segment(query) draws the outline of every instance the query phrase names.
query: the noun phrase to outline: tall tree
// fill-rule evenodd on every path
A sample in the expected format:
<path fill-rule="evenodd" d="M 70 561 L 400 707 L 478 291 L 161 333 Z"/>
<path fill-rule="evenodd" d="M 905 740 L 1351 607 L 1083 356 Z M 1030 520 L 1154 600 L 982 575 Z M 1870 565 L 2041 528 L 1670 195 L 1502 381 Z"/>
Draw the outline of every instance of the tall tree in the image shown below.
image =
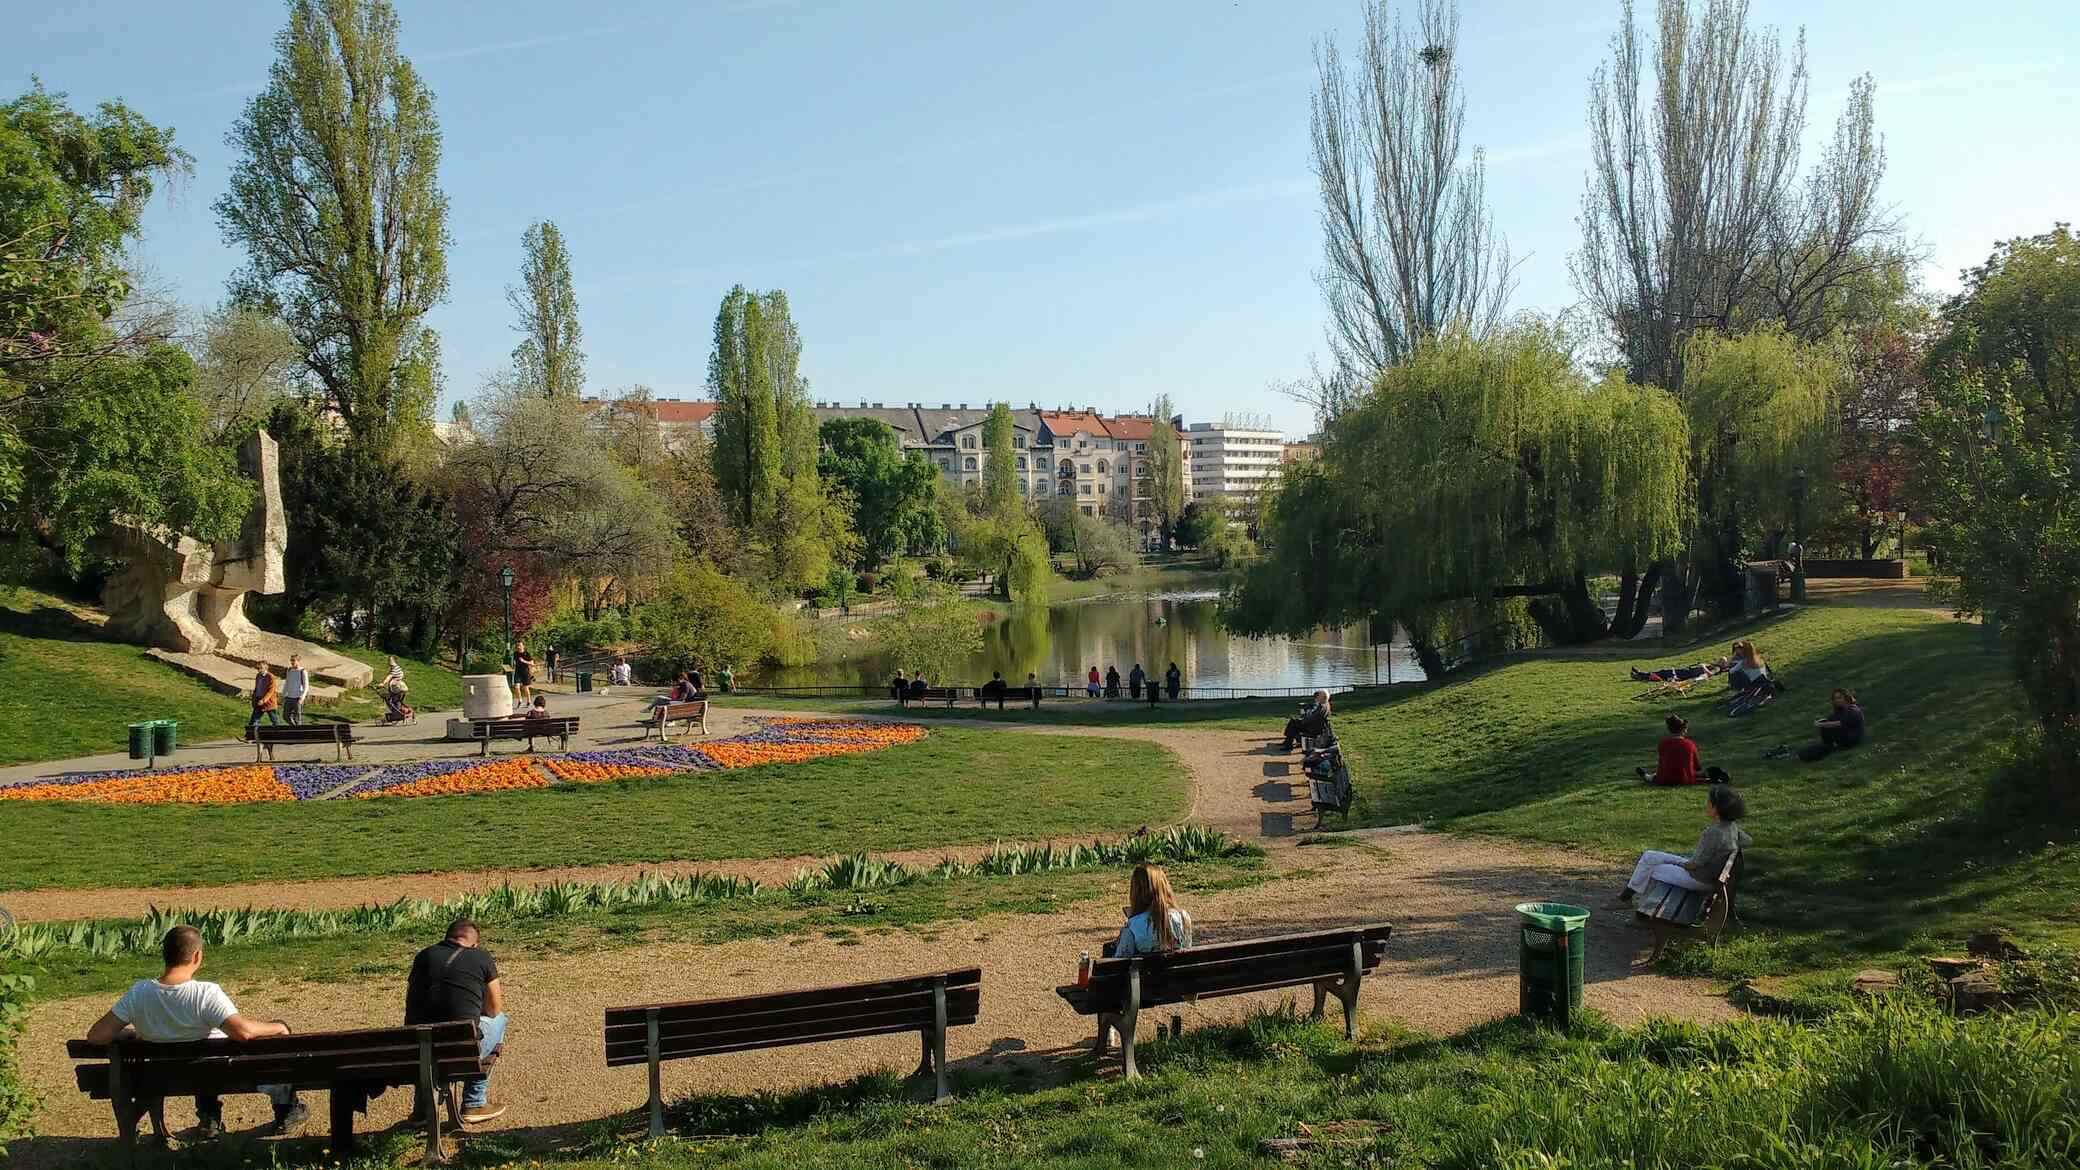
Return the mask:
<path fill-rule="evenodd" d="M 1365 27 L 1355 72 L 1348 70 L 1332 41 L 1317 50 L 1318 87 L 1312 103 L 1312 156 L 1321 192 L 1325 266 L 1319 277 L 1330 313 L 1330 343 L 1344 377 L 1322 385 L 1355 390 L 1405 358 L 1421 340 L 1455 324 L 1479 336 L 1499 322 L 1515 282 L 1507 245 L 1495 238 L 1484 200 L 1484 164 L 1479 149 L 1462 159 L 1465 100 L 1458 70 L 1458 14 L 1455 0 L 1419 0 L 1414 24 L 1390 21 L 1385 0 L 1373 0 L 1365 7 Z M 1317 402 L 1322 413 L 1334 414 L 1340 403 Z"/>
<path fill-rule="evenodd" d="M 300 351 L 292 334 L 281 321 L 245 307 L 230 305 L 211 313 L 202 324 L 200 335 L 192 345 L 198 364 L 195 391 L 203 406 L 212 433 L 224 434 L 268 417 L 277 402 L 296 393 L 303 368 Z"/>
<path fill-rule="evenodd" d="M 225 240 L 247 252 L 248 264 L 232 281 L 233 298 L 280 316 L 295 334 L 306 364 L 352 436 L 385 450 L 396 429 L 427 424 L 439 386 L 437 339 L 422 319 L 446 294 L 447 200 L 437 184 L 441 139 L 430 92 L 397 47 L 398 19 L 387 0 L 289 0 L 289 22 L 279 35 L 268 87 L 253 99 L 227 138 L 239 155 L 227 193 L 214 205 Z"/>
<path fill-rule="evenodd" d="M 1167 550 L 1185 509 L 1185 499 L 1182 445 L 1174 421 L 1174 408 L 1168 395 L 1158 395 L 1150 407 L 1153 422 L 1148 454 L 1148 495 L 1158 528 L 1161 547 Z"/>
<path fill-rule="evenodd" d="M 984 426 L 984 448 L 987 458 L 984 470 L 984 496 L 990 514 L 997 517 L 1007 517 L 1024 512 L 1024 503 L 1017 491 L 1018 477 L 1015 470 L 1015 423 L 1008 404 L 1000 402 L 991 405 Z"/>
<path fill-rule="evenodd" d="M 1915 428 L 1913 493 L 1929 519 L 1923 535 L 1956 579 L 1947 596 L 1961 613 L 1978 613 L 1998 629 L 2040 726 L 2046 788 L 2069 807 L 2080 800 L 2080 482 L 2080 304 L 2080 240 L 2062 223 L 2041 236 L 2002 242 L 1985 264 L 1966 272 L 1964 290 L 1943 309 L 1942 334 L 1932 352 L 1924 409 Z"/>
<path fill-rule="evenodd" d="M 1895 225 L 1877 201 L 1885 158 L 1874 120 L 1873 87 L 1868 76 L 1854 80 L 1833 137 L 1818 166 L 1800 180 L 1800 149 L 1806 123 L 1808 81 L 1802 37 L 1787 57 L 1773 31 L 1749 27 L 1747 0 L 1659 0 L 1652 30 L 1641 30 L 1628 0 L 1609 60 L 1591 79 L 1589 106 L 1592 158 L 1580 218 L 1584 242 L 1570 264 L 1579 291 L 1603 322 L 1634 382 L 1684 393 L 1689 337 L 1702 329 L 1730 335 L 1774 323 L 1801 341 L 1817 341 L 1842 321 L 1845 289 L 1897 260 Z M 1699 590 L 1723 602 L 1739 596 L 1740 581 L 1731 569 L 1749 549 L 1719 547 L 1727 528 L 1702 529 L 1686 563 L 1658 566 L 1667 628 L 1680 630 Z M 1644 623 L 1651 576 L 1633 610 L 1618 617 L 1622 631 Z M 1709 468 L 1698 467 L 1700 499 L 1710 494 Z"/>
<path fill-rule="evenodd" d="M 872 418 L 832 418 L 820 424 L 819 474 L 826 483 L 844 490 L 854 503 L 856 529 L 861 541 L 859 568 L 870 568 L 901 552 L 919 552 L 938 547 L 945 537 L 936 502 L 940 480 L 939 472 L 921 451 L 903 452 L 897 433 L 885 423 Z"/>
<path fill-rule="evenodd" d="M 770 521 L 778 502 L 781 471 L 779 416 L 767 350 L 771 344 L 761 299 L 738 284 L 725 295 L 715 320 L 709 370 L 709 388 L 718 406 L 715 416 L 715 472 L 736 524 L 748 532 Z"/>
<path fill-rule="evenodd" d="M 515 329 L 524 337 L 513 353 L 516 372 L 522 386 L 548 397 L 580 398 L 584 387 L 584 358 L 582 337 L 568 254 L 561 232 L 552 221 L 542 221 L 530 226 L 523 235 L 522 285 L 507 287 L 507 300 L 516 315 Z"/>

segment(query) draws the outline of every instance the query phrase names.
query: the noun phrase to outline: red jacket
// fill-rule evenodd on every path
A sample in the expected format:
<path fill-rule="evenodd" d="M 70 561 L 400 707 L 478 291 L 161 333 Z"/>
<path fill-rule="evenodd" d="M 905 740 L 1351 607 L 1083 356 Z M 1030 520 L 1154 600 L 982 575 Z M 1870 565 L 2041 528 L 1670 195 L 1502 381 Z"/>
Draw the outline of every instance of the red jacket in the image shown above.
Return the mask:
<path fill-rule="evenodd" d="M 1692 785 L 1700 782 L 1700 758 L 1695 742 L 1685 736 L 1671 735 L 1660 740 L 1658 747 L 1658 761 L 1654 782 L 1660 785 Z"/>

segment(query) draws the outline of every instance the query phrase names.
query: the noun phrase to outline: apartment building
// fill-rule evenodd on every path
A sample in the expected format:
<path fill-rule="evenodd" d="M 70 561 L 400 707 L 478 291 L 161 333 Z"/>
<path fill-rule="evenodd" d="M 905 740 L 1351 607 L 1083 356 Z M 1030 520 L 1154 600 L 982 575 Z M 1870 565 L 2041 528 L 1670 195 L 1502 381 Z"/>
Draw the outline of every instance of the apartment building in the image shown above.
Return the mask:
<path fill-rule="evenodd" d="M 603 399 L 594 395 L 581 399 L 581 405 L 603 424 L 611 423 L 618 416 L 633 414 L 653 418 L 665 449 L 678 450 L 687 443 L 695 431 L 708 440 L 713 441 L 717 403 L 709 400 L 687 400 L 674 397 L 641 399 L 629 398 Z"/>
<path fill-rule="evenodd" d="M 1286 441 L 1282 432 L 1274 428 L 1267 416 L 1229 415 L 1220 423 L 1192 423 L 1179 434 L 1185 466 L 1186 495 L 1190 499 L 1225 497 L 1245 500 L 1255 497 L 1275 478 L 1285 457 Z"/>

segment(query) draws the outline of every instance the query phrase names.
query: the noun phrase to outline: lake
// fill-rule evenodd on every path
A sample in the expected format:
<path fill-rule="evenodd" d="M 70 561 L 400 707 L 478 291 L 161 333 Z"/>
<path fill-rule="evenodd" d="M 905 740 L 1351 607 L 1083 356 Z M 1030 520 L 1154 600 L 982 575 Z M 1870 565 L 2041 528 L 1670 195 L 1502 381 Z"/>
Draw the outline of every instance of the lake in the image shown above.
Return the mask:
<path fill-rule="evenodd" d="M 1344 687 L 1375 682 L 1420 680 L 1423 675 L 1403 644 L 1375 649 L 1367 644 L 1364 626 L 1320 631 L 1303 638 L 1244 638 L 1223 630 L 1217 620 L 1218 592 L 1177 591 L 1110 595 L 1052 606 L 1044 611 L 1020 611 L 987 629 L 983 649 L 952 679 L 943 681 L 972 685 L 988 680 L 994 670 L 1015 683 L 1031 672 L 1046 686 L 1081 686 L 1089 666 L 1116 667 L 1124 679 L 1136 663 L 1158 678 L 1172 661 L 1179 666 L 1186 686 L 1204 695 L 1216 690 L 1270 691 Z M 774 670 L 757 679 L 756 686 L 881 686 L 903 664 L 872 654 L 862 658 Z"/>

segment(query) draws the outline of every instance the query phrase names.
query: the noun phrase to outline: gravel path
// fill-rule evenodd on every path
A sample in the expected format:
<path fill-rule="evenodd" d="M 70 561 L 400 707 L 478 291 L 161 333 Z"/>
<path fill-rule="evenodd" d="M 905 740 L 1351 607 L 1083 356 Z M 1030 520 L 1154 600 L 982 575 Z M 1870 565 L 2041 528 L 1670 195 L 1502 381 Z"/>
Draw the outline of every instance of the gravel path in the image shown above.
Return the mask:
<path fill-rule="evenodd" d="M 570 956 L 499 955 L 515 1023 L 494 1093 L 513 1108 L 493 1129 L 528 1130 L 635 1110 L 644 1099 L 643 1069 L 604 1070 L 599 1020 L 610 1005 L 782 989 L 978 964 L 985 969 L 982 1022 L 952 1034 L 948 1051 L 957 1071 L 993 1071 L 1040 1081 L 1079 1056 L 1088 1026 L 1059 1003 L 1052 990 L 1072 974 L 1077 953 L 1108 937 L 1118 924 L 1118 907 L 1102 897 L 1044 916 L 1004 916 L 844 941 L 809 936 L 708 946 L 667 944 Z M 1380 975 L 1365 985 L 1360 1018 L 1438 1033 L 1455 1030 L 1516 1010 L 1515 943 L 1508 906 L 1533 897 L 1601 904 L 1614 879 L 1562 853 L 1412 832 L 1376 830 L 1354 834 L 1363 846 L 1274 848 L 1283 879 L 1198 900 L 1191 907 L 1204 941 L 1376 921 L 1396 926 Z M 21 1043 L 25 1073 L 43 1098 L 38 1140 L 17 1148 L 20 1170 L 60 1165 L 112 1131 L 107 1109 L 72 1090 L 62 1045 L 106 1009 L 107 996 L 38 1003 Z M 667 1064 L 666 1091 L 744 1091 L 836 1081 L 880 1067 L 907 1069 L 917 1060 L 914 1037 L 885 1037 Z M 1654 1015 L 1701 1019 L 1728 1018 L 1734 1010 L 1702 983 L 1636 972 L 1631 965 L 1648 936 L 1608 917 L 1590 929 L 1587 1003 L 1623 1022 Z M 394 1024 L 402 991 L 393 985 L 241 982 L 227 988 L 248 1012 L 340 1027 Z M 1236 1018 L 1250 1006 L 1277 1003 L 1280 994 L 1211 1001 L 1185 1010 L 1187 1025 Z M 246 1096 L 225 1103 L 234 1130 L 264 1121 L 265 1100 Z M 403 1093 L 378 1100 L 364 1130 L 396 1123 L 408 1107 Z M 176 1129 L 191 1123 L 189 1105 L 168 1104 Z"/>

